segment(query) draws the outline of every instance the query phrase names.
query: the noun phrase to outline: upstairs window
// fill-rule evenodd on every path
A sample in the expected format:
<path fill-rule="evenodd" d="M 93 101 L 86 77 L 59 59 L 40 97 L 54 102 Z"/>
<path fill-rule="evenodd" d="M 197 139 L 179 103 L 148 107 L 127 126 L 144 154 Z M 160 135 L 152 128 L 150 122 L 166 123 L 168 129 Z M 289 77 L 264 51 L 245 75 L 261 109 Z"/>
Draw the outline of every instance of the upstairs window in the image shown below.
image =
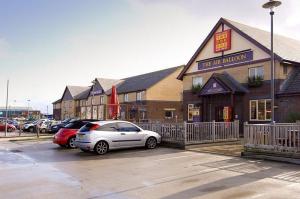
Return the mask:
<path fill-rule="evenodd" d="M 195 86 L 200 86 L 198 85 L 202 86 L 203 82 L 203 78 L 199 76 L 195 77 L 193 77 L 192 80 L 192 85 Z"/>
<path fill-rule="evenodd" d="M 137 101 L 141 101 L 142 99 L 143 93 L 145 92 L 141 91 L 143 92 L 137 92 Z"/>
<path fill-rule="evenodd" d="M 261 65 L 260 67 L 257 67 L 249 68 L 249 78 L 255 78 L 260 77 L 262 80 L 264 77 L 264 69 Z"/>
<path fill-rule="evenodd" d="M 129 97 L 127 93 L 125 94 L 124 95 L 124 102 L 128 102 L 129 101 Z"/>

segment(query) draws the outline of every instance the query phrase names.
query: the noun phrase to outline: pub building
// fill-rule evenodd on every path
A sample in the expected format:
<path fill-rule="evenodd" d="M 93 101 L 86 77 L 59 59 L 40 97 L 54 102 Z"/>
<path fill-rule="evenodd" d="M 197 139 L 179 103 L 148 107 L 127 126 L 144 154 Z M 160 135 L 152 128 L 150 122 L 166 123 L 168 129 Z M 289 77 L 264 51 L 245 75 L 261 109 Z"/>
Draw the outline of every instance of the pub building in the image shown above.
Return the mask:
<path fill-rule="evenodd" d="M 189 122 L 208 121 L 228 121 L 239 120 L 241 125 L 243 122 L 256 123 L 267 123 L 271 121 L 271 96 L 270 92 L 271 68 L 270 33 L 266 31 L 262 30 L 226 19 L 221 18 L 214 27 L 186 65 L 177 78 L 183 81 L 183 96 L 184 120 Z M 274 34 L 275 72 L 275 122 L 288 122 L 292 115 L 299 115 L 300 111 L 300 41 Z"/>

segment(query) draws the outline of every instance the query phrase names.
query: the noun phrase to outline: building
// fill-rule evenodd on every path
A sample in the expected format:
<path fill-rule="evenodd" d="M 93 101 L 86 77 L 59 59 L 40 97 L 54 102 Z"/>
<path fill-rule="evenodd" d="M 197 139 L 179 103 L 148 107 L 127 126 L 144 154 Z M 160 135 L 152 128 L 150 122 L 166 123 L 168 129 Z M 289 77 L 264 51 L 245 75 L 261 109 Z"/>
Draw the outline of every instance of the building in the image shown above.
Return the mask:
<path fill-rule="evenodd" d="M 136 76 L 123 79 L 117 86 L 117 91 L 121 109 L 120 112 L 120 118 L 129 121 L 150 121 L 148 122 L 160 121 L 171 122 L 182 121 L 182 82 L 177 80 L 176 78 L 184 66 L 179 66 Z"/>
<path fill-rule="evenodd" d="M 61 120 L 61 101 L 63 100 L 59 99 L 52 103 L 53 105 L 53 119 L 57 120 Z"/>
<path fill-rule="evenodd" d="M 80 118 L 80 100 L 86 96 L 90 91 L 91 87 L 73 86 L 66 86 L 63 95 L 61 99 L 60 105 L 61 111 L 61 119 L 72 118 Z M 58 102 L 57 105 L 59 104 Z"/>
<path fill-rule="evenodd" d="M 136 76 L 122 79 L 118 79 L 96 78 L 92 81 L 93 85 L 88 87 L 67 86 L 61 99 L 54 102 L 53 105 L 53 113 L 55 119 L 60 117 L 60 119 L 72 118 L 74 117 L 84 119 L 98 119 L 100 120 L 109 119 L 109 113 L 111 89 L 114 84 L 117 88 L 118 97 L 120 104 L 120 119 L 131 121 L 164 121 L 173 122 L 182 120 L 182 82 L 177 79 L 177 77 L 184 66 L 179 66 Z"/>
<path fill-rule="evenodd" d="M 253 27 L 232 21 L 227 19 L 221 18 L 213 28 L 206 38 L 191 58 L 178 77 L 183 83 L 183 94 L 184 120 L 191 122 L 196 121 L 228 121 L 237 119 L 243 122 L 247 121 L 251 123 L 265 123 L 271 121 L 271 107 L 270 82 L 271 78 L 270 39 L 270 33 Z M 275 121 L 280 122 L 286 122 L 292 113 L 300 113 L 300 42 L 283 36 L 274 35 L 275 71 Z"/>
<path fill-rule="evenodd" d="M 39 110 L 35 110 L 31 107 L 27 107 L 13 106 L 9 106 L 7 112 L 8 119 L 9 118 L 19 118 L 40 119 L 41 117 L 41 113 Z M 6 117 L 6 107 L 0 107 L 0 118 L 2 118 Z"/>
<path fill-rule="evenodd" d="M 92 82 L 93 84 L 91 88 L 87 94 L 83 94 L 80 100 L 80 110 L 81 114 L 80 115 L 81 119 L 96 119 L 103 120 L 107 118 L 108 118 L 107 104 L 109 103 L 108 93 L 114 84 L 115 86 L 123 80 L 113 79 L 101 78 L 97 78 Z"/>

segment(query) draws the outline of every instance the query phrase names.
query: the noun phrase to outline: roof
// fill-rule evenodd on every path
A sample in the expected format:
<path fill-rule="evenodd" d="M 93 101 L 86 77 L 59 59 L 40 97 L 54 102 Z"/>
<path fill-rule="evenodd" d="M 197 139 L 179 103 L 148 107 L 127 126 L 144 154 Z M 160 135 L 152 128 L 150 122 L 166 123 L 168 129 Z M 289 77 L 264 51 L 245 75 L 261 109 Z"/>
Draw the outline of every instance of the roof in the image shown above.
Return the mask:
<path fill-rule="evenodd" d="M 294 68 L 293 70 L 283 84 L 279 92 L 279 94 L 291 94 L 300 93 L 300 68 Z"/>
<path fill-rule="evenodd" d="M 145 90 L 149 88 L 174 72 L 178 69 L 184 67 L 182 66 L 176 66 L 178 67 L 174 67 L 161 70 L 148 73 L 123 79 L 117 86 L 117 92 L 120 93 L 125 93 Z M 111 89 L 109 93 L 110 95 L 111 91 Z"/>
<path fill-rule="evenodd" d="M 225 24 L 248 40 L 253 43 L 267 53 L 270 54 L 270 32 L 263 30 L 250 26 L 237 22 L 223 18 L 220 19 L 194 54 L 179 75 L 178 78 L 182 80 L 184 74 L 195 60 L 198 55 L 208 42 L 213 36 L 215 32 L 221 24 Z M 293 63 L 297 63 L 300 64 L 300 41 L 290 38 L 276 34 L 274 34 L 274 54 L 276 59 L 280 61 L 289 61 Z"/>
<path fill-rule="evenodd" d="M 75 96 L 74 95 L 74 99 L 79 100 L 83 99 L 87 99 L 89 95 L 91 88 L 92 87 L 87 87 L 87 88 Z"/>
<path fill-rule="evenodd" d="M 205 90 L 205 86 L 207 85 L 210 80 L 211 79 L 215 79 L 216 81 L 220 83 L 227 88 L 233 93 L 247 93 L 248 91 L 248 89 L 246 88 L 231 76 L 226 72 L 222 72 L 224 73 L 213 73 L 209 80 L 205 84 L 200 92 L 200 94 L 202 90 Z"/>
<path fill-rule="evenodd" d="M 53 102 L 51 103 L 54 104 L 59 103 L 63 100 L 61 99 L 59 99 Z"/>
<path fill-rule="evenodd" d="M 122 81 L 123 80 L 118 79 L 114 79 L 100 78 L 96 78 L 96 80 L 97 80 L 104 91 L 105 92 L 106 92 L 111 89 L 113 85 L 116 85 Z"/>
<path fill-rule="evenodd" d="M 276 34 L 274 34 L 274 53 L 280 57 L 284 60 L 286 60 L 300 63 L 300 41 L 291 38 Z M 238 29 L 257 41 L 268 49 L 271 50 L 270 32 L 263 30 L 237 22 L 231 20 L 225 19 L 223 20 L 225 20 L 234 26 L 238 28 Z"/>

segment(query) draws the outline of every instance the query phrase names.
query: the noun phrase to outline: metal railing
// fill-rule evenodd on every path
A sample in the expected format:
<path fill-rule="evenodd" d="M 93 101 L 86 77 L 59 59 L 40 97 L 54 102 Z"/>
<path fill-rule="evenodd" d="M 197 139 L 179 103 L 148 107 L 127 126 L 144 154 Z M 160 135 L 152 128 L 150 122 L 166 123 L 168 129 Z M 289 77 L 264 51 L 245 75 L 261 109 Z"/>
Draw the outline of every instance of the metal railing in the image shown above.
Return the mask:
<path fill-rule="evenodd" d="M 300 124 L 296 123 L 292 123 L 288 124 L 287 123 L 281 124 L 283 123 L 267 124 L 252 124 L 244 123 L 244 144 L 245 148 L 255 149 L 267 151 L 278 152 L 285 152 L 300 153 Z"/>

